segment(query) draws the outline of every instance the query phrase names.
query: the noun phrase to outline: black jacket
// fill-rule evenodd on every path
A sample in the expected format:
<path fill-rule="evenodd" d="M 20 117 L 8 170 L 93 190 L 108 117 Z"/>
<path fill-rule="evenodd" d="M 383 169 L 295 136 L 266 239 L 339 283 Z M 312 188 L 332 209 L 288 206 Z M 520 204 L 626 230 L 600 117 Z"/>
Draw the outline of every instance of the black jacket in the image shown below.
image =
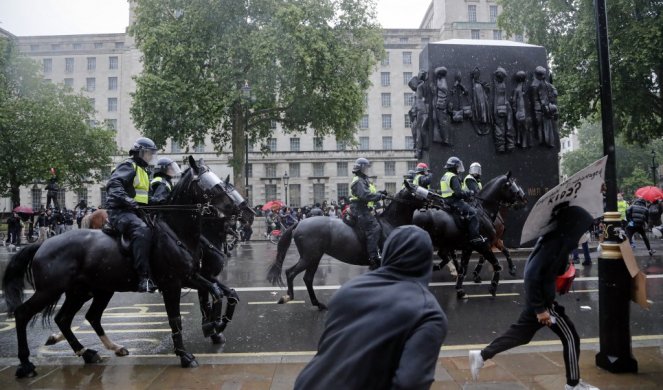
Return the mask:
<path fill-rule="evenodd" d="M 578 246 L 579 239 L 588 229 L 593 221 L 591 215 L 581 208 L 576 206 L 570 206 L 560 211 L 556 218 L 556 226 L 554 230 L 539 238 L 533 251 L 529 257 L 525 267 L 524 276 L 524 284 L 526 295 L 526 304 L 538 314 L 543 312 L 551 306 L 556 296 L 556 277 L 564 272 L 568 263 L 569 253 Z"/>
<path fill-rule="evenodd" d="M 428 389 L 433 381 L 438 354 L 447 331 L 447 320 L 435 297 L 427 288 L 432 276 L 432 245 L 428 234 L 416 226 L 403 226 L 394 230 L 385 241 L 382 266 L 376 270 L 359 276 L 346 283 L 335 293 L 330 302 L 324 330 L 319 342 L 317 354 L 299 375 L 295 383 L 295 389 L 342 389 L 346 390 L 391 389 Z"/>
<path fill-rule="evenodd" d="M 353 183 L 351 187 L 351 191 L 352 195 L 359 199 L 352 200 L 353 205 L 358 206 L 361 208 L 368 208 L 367 203 L 370 202 L 376 202 L 382 199 L 382 193 L 371 193 L 369 185 L 370 184 L 369 180 L 367 176 L 361 173 L 357 173 L 358 180 Z"/>
<path fill-rule="evenodd" d="M 637 202 L 632 205 L 626 210 L 626 217 L 629 222 L 633 221 L 636 226 L 644 226 L 648 222 L 649 218 L 649 211 L 647 207 L 645 207 L 642 203 Z"/>
<path fill-rule="evenodd" d="M 172 190 L 172 183 L 171 178 L 167 175 L 158 173 L 153 176 L 158 177 L 162 177 L 162 181 L 151 182 L 150 187 L 149 194 L 149 198 L 150 204 L 155 204 L 157 205 L 166 203 L 169 197 Z"/>
<path fill-rule="evenodd" d="M 141 159 L 137 158 L 129 158 L 116 167 L 106 185 L 107 196 L 106 209 L 130 209 L 135 207 L 137 203 L 134 199 L 136 192 L 133 183 L 136 172 L 132 164 L 136 164 L 146 170 L 148 165 Z"/>

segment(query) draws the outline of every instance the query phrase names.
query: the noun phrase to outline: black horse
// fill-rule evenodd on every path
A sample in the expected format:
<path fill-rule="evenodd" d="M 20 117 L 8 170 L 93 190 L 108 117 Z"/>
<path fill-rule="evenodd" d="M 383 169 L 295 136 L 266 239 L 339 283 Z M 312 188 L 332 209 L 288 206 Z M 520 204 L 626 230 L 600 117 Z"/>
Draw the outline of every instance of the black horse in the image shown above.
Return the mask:
<path fill-rule="evenodd" d="M 27 324 L 41 310 L 45 322 L 50 318 L 60 297 L 65 293 L 65 299 L 54 320 L 76 354 L 82 357 L 87 364 L 101 361 L 98 353 L 91 349 L 87 349 L 80 343 L 71 330 L 71 322 L 84 303 L 92 297 L 93 301 L 85 317 L 107 347 L 112 344 L 105 334 L 100 321 L 103 312 L 115 291 L 123 292 L 134 291 L 138 281 L 126 248 L 122 248 L 117 239 L 99 230 L 74 230 L 37 244 L 27 246 L 13 257 L 7 267 L 3 280 L 3 289 L 9 312 L 15 316 L 20 364 L 16 372 L 17 378 L 36 375 L 35 367 L 29 360 L 30 353 L 27 340 Z M 184 348 L 180 312 L 180 293 L 183 286 L 205 289 L 210 284 L 201 282 L 198 272 L 200 255 L 201 215 L 219 212 L 217 206 L 230 201 L 228 193 L 222 187 L 222 182 L 201 160 L 198 164 L 189 156 L 190 167 L 175 186 L 167 205 L 162 207 L 169 211 L 159 213 L 153 221 L 155 228 L 151 263 L 153 276 L 161 289 L 171 329 L 176 355 L 180 357 L 182 367 L 196 367 L 196 358 Z M 36 292 L 23 304 L 23 281 L 27 275 Z"/>
<path fill-rule="evenodd" d="M 463 289 L 463 283 L 472 251 L 476 250 L 481 255 L 493 266 L 493 275 L 489 292 L 495 296 L 499 282 L 501 267 L 490 247 L 496 236 L 494 223 L 501 206 L 525 201 L 523 190 L 519 187 L 511 176 L 511 171 L 489 181 L 475 198 L 480 199 L 480 205 L 477 209 L 480 221 L 480 233 L 487 239 L 487 243 L 475 246 L 470 245 L 466 229 L 460 228 L 454 219 L 453 215 L 443 210 L 422 210 L 414 213 L 413 223 L 429 232 L 434 245 L 438 250 L 438 255 L 443 261 L 435 268 L 441 268 L 452 259 L 455 250 L 462 250 L 461 261 L 457 268 L 458 274 L 456 284 L 457 296 L 463 299 L 466 295 Z"/>
<path fill-rule="evenodd" d="M 294 299 L 293 280 L 300 272 L 305 271 L 304 279 L 312 304 L 322 310 L 327 307 L 317 299 L 313 287 L 313 280 L 321 259 L 324 254 L 328 255 L 349 264 L 369 266 L 368 257 L 364 240 L 358 236 L 355 230 L 340 219 L 325 217 L 310 217 L 286 229 L 279 241 L 276 258 L 269 268 L 267 278 L 274 285 L 284 286 L 281 273 L 286 253 L 294 236 L 295 241 L 300 257 L 295 265 L 286 270 L 287 286 L 287 295 L 280 298 L 279 303 L 285 303 Z M 412 186 L 406 181 L 405 186 L 391 201 L 391 202 L 377 218 L 382 230 L 382 242 L 394 228 L 412 223 L 413 212 L 427 203 L 430 193 L 421 187 Z"/>

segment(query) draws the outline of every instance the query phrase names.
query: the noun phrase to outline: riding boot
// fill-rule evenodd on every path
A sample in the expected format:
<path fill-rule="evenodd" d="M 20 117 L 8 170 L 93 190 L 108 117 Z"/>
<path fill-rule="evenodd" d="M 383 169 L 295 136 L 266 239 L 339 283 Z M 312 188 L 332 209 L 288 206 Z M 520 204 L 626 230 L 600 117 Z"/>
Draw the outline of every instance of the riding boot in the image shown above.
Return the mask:
<path fill-rule="evenodd" d="M 132 241 L 132 252 L 134 259 L 134 267 L 139 277 L 138 292 L 154 292 L 155 288 L 154 284 L 149 278 L 150 270 L 149 257 L 150 259 L 152 233 L 149 227 L 145 227 L 136 230 L 135 234 Z"/>
<path fill-rule="evenodd" d="M 481 283 L 482 281 L 480 274 L 484 263 L 486 259 L 481 256 L 473 272 L 473 279 L 475 283 Z"/>
<path fill-rule="evenodd" d="M 181 330 L 182 330 L 182 326 L 181 317 L 175 317 L 168 319 L 172 334 L 171 334 L 174 345 L 175 353 L 176 355 L 180 356 L 181 353 L 185 351 Z"/>

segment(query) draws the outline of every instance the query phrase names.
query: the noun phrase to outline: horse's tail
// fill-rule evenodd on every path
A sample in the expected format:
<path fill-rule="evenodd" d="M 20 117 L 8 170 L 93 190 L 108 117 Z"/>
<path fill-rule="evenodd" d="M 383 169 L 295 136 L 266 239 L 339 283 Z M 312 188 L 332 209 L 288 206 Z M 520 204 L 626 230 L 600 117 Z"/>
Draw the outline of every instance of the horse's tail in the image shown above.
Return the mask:
<path fill-rule="evenodd" d="M 269 268 L 267 278 L 273 285 L 277 285 L 283 287 L 284 285 L 281 272 L 286 253 L 291 243 L 294 229 L 298 226 L 298 222 L 295 222 L 292 226 L 284 231 L 283 232 L 278 242 L 277 249 L 277 254 L 276 258 Z"/>
<path fill-rule="evenodd" d="M 89 215 L 84 216 L 81 221 L 81 228 L 84 229 L 89 229 L 90 227 L 90 218 L 91 214 L 87 214 Z"/>
<path fill-rule="evenodd" d="M 27 274 L 29 284 L 33 286 L 30 270 L 33 258 L 42 243 L 37 243 L 22 248 L 12 257 L 5 271 L 3 278 L 3 292 L 7 306 L 7 311 L 10 316 L 14 311 L 23 301 L 24 280 Z"/>

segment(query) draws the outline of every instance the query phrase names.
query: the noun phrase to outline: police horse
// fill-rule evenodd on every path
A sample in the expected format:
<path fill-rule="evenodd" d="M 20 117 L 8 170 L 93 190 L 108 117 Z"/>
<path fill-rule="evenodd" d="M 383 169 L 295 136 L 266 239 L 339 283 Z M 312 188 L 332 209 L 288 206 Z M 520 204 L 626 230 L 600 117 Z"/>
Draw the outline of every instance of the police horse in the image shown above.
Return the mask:
<path fill-rule="evenodd" d="M 501 267 L 491 248 L 496 238 L 496 232 L 494 224 L 501 207 L 519 202 L 525 202 L 524 192 L 509 172 L 491 179 L 475 197 L 480 200 L 477 210 L 479 214 L 481 235 L 487 239 L 486 243 L 474 246 L 469 243 L 467 229 L 462 226 L 465 222 L 458 220 L 458 216 L 449 210 L 428 209 L 415 212 L 413 218 L 413 223 L 427 231 L 430 235 L 434 246 L 438 249 L 438 255 L 443 261 L 435 268 L 441 268 L 448 263 L 456 250 L 461 250 L 461 261 L 457 268 L 458 275 L 456 282 L 457 298 L 464 298 L 466 294 L 463 288 L 463 284 L 471 254 L 475 250 L 493 266 L 493 275 L 489 292 L 495 297 L 499 282 Z"/>
<path fill-rule="evenodd" d="M 294 299 L 293 280 L 299 273 L 306 271 L 303 278 L 312 304 L 321 310 L 325 310 L 326 306 L 317 299 L 313 287 L 314 276 L 318 268 L 322 256 L 326 254 L 348 264 L 369 266 L 368 257 L 365 245 L 365 241 L 355 229 L 347 224 L 342 219 L 319 216 L 305 219 L 293 225 L 284 232 L 278 243 L 276 258 L 269 268 L 267 279 L 274 285 L 283 286 L 282 275 L 282 269 L 286 253 L 294 237 L 300 258 L 297 263 L 285 271 L 287 282 L 287 295 L 280 298 L 279 303 L 285 303 Z M 392 230 L 403 225 L 411 224 L 414 211 L 426 205 L 433 194 L 421 187 L 411 185 L 406 181 L 402 190 L 393 197 L 382 213 L 377 216 L 382 232 L 381 244 Z"/>
<path fill-rule="evenodd" d="M 89 299 L 93 299 L 86 318 L 106 347 L 121 355 L 127 354 L 126 349 L 113 343 L 105 334 L 100 321 L 103 312 L 115 292 L 134 291 L 138 281 L 124 241 L 98 230 L 71 230 L 41 243 L 27 246 L 13 257 L 7 267 L 3 280 L 3 290 L 9 313 L 14 314 L 18 343 L 18 355 L 20 364 L 16 372 L 17 378 L 36 376 L 35 366 L 30 362 L 26 326 L 37 313 L 42 312 L 44 322 L 50 319 L 61 296 L 65 294 L 65 300 L 54 318 L 56 323 L 75 353 L 87 363 L 95 363 L 102 360 L 96 351 L 84 347 L 72 333 L 71 324 L 76 313 Z M 220 179 L 201 161 L 197 163 L 189 156 L 190 167 L 175 186 L 168 202 L 152 221 L 155 227 L 152 254 L 152 274 L 162 292 L 176 354 L 182 367 L 197 367 L 195 356 L 185 349 L 182 336 L 182 326 L 180 314 L 180 296 L 182 287 L 186 286 L 214 292 L 209 281 L 205 281 L 198 272 L 200 255 L 201 219 L 203 215 L 215 213 L 226 204 L 233 201 Z M 23 281 L 26 275 L 35 292 L 27 301 L 23 302 Z"/>

